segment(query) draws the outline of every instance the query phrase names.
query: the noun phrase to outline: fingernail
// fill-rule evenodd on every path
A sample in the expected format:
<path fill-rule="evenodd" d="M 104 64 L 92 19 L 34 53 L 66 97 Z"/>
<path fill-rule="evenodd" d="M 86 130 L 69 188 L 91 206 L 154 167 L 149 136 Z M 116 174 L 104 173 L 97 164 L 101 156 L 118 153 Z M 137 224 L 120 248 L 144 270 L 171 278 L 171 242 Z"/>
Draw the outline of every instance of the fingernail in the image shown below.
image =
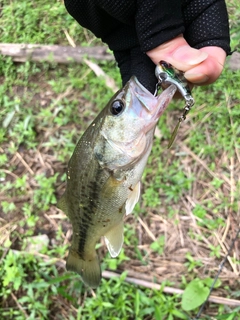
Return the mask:
<path fill-rule="evenodd" d="M 200 51 L 196 49 L 190 47 L 186 45 L 184 45 L 175 50 L 172 56 L 175 59 L 180 62 L 185 63 L 189 65 L 195 65 L 200 63 L 206 59 L 208 55 L 206 52 Z"/>
<path fill-rule="evenodd" d="M 185 78 L 189 81 L 193 83 L 200 84 L 200 83 L 204 83 L 208 81 L 209 77 L 204 74 L 200 73 L 191 73 L 191 71 L 184 73 Z"/>

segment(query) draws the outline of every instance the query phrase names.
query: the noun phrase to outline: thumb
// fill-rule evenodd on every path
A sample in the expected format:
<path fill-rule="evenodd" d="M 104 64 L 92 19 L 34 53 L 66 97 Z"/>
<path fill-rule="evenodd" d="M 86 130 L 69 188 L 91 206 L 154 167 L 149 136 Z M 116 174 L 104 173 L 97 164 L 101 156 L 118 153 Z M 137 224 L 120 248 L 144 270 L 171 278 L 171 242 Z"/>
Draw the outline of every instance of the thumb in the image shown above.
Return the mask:
<path fill-rule="evenodd" d="M 185 76 L 187 80 L 194 84 L 204 85 L 212 83 L 217 80 L 221 73 L 222 72 L 226 57 L 226 52 L 222 48 L 213 46 L 209 47 L 204 47 L 198 50 L 198 49 L 191 48 L 181 34 L 176 38 L 165 43 L 147 52 L 147 54 L 156 65 L 160 60 L 164 60 L 171 64 L 176 68 L 185 72 Z"/>
<path fill-rule="evenodd" d="M 165 43 L 147 52 L 147 54 L 155 64 L 158 64 L 160 60 L 164 60 L 171 64 L 176 68 L 180 70 L 185 72 L 195 68 L 202 63 L 208 58 L 208 54 L 206 51 L 195 49 L 189 46 L 185 39 L 181 35 L 176 38 Z M 204 74 L 198 74 L 194 73 L 189 80 L 193 83 L 198 82 L 196 83 L 204 82 L 208 81 L 208 75 Z M 202 71 L 198 69 L 199 72 Z"/>
<path fill-rule="evenodd" d="M 190 69 L 204 61 L 208 56 L 206 52 L 195 49 L 189 46 L 189 45 L 183 37 L 182 34 L 176 38 L 165 43 L 147 52 L 147 54 L 156 65 L 160 60 L 164 60 L 171 64 L 179 70 L 186 71 Z"/>

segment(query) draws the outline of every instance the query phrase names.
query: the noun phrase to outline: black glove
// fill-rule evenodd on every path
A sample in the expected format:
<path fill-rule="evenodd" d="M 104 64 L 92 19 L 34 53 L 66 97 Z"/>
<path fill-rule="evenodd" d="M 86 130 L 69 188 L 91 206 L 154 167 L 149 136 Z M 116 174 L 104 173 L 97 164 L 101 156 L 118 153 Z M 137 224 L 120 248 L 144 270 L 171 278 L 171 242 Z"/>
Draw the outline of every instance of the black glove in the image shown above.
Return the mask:
<path fill-rule="evenodd" d="M 184 33 L 184 37 L 190 46 L 198 49 L 207 46 L 217 46 L 222 48 L 230 55 L 230 40 L 229 33 L 228 18 L 225 1 L 221 0 L 127 0 L 65 0 L 65 4 L 68 11 L 82 26 L 90 30 L 113 50 L 115 58 L 118 63 L 122 77 L 123 85 L 129 80 L 132 75 L 137 76 L 138 80 L 151 92 L 155 91 L 156 79 L 154 72 L 156 66 L 145 53 L 165 42 L 173 39 L 179 35 Z"/>

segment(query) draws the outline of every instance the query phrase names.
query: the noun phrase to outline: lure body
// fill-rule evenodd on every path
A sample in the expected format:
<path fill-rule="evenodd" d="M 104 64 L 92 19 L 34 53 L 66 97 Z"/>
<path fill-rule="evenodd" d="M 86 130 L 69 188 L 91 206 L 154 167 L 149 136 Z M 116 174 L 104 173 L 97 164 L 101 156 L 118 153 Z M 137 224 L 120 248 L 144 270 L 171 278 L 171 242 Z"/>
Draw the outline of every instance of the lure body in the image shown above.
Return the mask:
<path fill-rule="evenodd" d="M 183 121 L 186 119 L 186 116 L 189 112 L 194 104 L 194 100 L 191 94 L 191 91 L 183 72 L 173 67 L 171 64 L 164 61 L 160 61 L 158 65 L 156 66 L 155 70 L 155 74 L 158 80 L 157 89 L 161 84 L 168 84 L 166 85 L 174 84 L 177 88 L 180 93 L 183 97 L 185 101 L 185 106 L 183 110 L 183 113 L 179 119 L 179 121 L 174 130 L 170 139 L 168 146 L 168 148 L 170 148 L 174 141 L 181 123 Z"/>

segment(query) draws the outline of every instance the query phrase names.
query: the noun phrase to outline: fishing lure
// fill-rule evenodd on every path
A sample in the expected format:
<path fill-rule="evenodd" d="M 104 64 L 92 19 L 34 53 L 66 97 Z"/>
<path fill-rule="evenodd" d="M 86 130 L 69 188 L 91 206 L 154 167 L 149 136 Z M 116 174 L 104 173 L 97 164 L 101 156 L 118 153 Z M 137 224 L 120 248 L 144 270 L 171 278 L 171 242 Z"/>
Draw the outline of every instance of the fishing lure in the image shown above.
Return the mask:
<path fill-rule="evenodd" d="M 155 74 L 158 80 L 158 82 L 155 93 L 155 95 L 157 91 L 161 84 L 168 84 L 166 85 L 174 84 L 177 88 L 178 90 L 185 100 L 185 106 L 183 110 L 183 113 L 178 120 L 178 122 L 172 134 L 169 142 L 168 147 L 169 148 L 171 147 L 176 137 L 177 133 L 182 121 L 186 120 L 186 116 L 189 112 L 194 104 L 194 100 L 191 94 L 191 91 L 188 84 L 183 72 L 173 67 L 171 64 L 164 61 L 160 61 L 158 65 L 156 66 L 155 70 Z"/>

